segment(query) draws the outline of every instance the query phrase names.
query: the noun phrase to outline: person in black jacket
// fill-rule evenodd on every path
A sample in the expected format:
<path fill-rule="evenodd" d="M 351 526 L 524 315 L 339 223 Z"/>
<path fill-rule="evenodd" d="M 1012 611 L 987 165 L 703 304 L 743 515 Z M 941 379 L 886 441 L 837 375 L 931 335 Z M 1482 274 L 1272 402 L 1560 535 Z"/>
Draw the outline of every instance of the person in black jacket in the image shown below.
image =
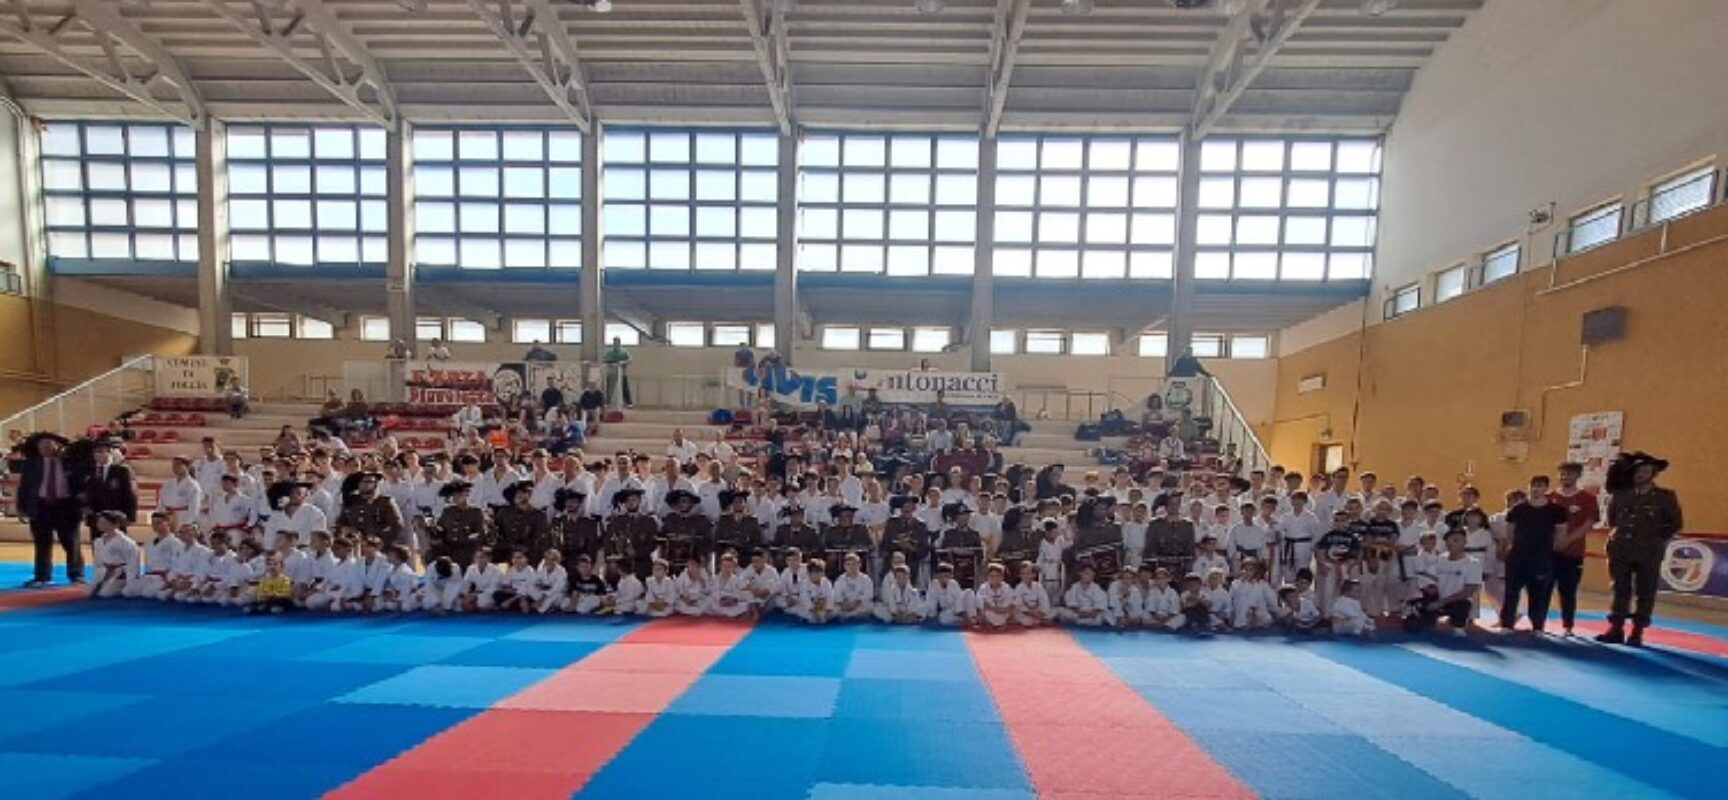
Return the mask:
<path fill-rule="evenodd" d="M 84 493 L 90 478 L 90 464 L 75 451 L 69 452 L 68 439 L 51 433 L 37 433 L 25 440 L 25 460 L 17 467 L 21 477 L 18 499 L 19 513 L 28 520 L 34 546 L 34 573 L 26 588 L 40 588 L 48 585 L 52 580 L 53 549 L 56 539 L 66 554 L 67 576 L 75 584 L 84 584 L 84 563 L 78 527 L 84 519 Z"/>
<path fill-rule="evenodd" d="M 119 441 L 111 440 L 97 440 L 93 446 L 93 464 L 85 490 L 88 523 L 91 530 L 92 542 L 99 535 L 94 522 L 101 513 L 110 511 L 122 513 L 128 522 L 138 522 L 138 500 L 136 479 L 131 467 L 120 461 Z"/>

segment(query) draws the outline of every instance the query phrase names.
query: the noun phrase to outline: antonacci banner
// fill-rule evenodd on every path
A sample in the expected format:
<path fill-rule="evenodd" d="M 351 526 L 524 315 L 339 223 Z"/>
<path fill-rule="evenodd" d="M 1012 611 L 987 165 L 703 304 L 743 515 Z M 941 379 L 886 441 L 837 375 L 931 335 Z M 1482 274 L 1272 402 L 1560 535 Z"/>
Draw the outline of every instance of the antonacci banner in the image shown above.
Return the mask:
<path fill-rule="evenodd" d="M 184 356 L 180 357 L 159 357 L 154 360 L 155 395 L 167 397 L 215 397 L 223 395 L 236 386 L 246 386 L 248 378 L 248 360 L 243 357 L 221 356 Z"/>
<path fill-rule="evenodd" d="M 997 403 L 1008 388 L 1000 373 L 988 373 L 869 369 L 799 370 L 783 367 L 775 369 L 734 369 L 727 372 L 726 383 L 729 388 L 756 392 L 765 386 L 779 402 L 798 407 L 812 407 L 820 403 L 836 406 L 846 402 L 861 402 L 873 388 L 878 398 L 885 403 L 927 404 L 936 402 L 939 393 L 944 403 L 954 406 L 985 406 Z"/>

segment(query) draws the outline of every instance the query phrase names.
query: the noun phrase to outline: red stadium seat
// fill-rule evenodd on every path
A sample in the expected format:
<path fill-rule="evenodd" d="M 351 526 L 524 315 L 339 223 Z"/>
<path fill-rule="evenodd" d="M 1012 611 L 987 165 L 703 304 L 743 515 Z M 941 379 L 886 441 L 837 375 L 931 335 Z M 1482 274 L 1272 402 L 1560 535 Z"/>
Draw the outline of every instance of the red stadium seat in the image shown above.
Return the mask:
<path fill-rule="evenodd" d="M 620 410 L 614 409 L 603 412 L 602 421 L 608 423 L 621 423 L 625 421 L 625 414 Z"/>
<path fill-rule="evenodd" d="M 139 432 L 137 437 L 137 441 L 142 442 L 153 442 L 157 441 L 157 434 L 156 430 L 146 429 Z"/>

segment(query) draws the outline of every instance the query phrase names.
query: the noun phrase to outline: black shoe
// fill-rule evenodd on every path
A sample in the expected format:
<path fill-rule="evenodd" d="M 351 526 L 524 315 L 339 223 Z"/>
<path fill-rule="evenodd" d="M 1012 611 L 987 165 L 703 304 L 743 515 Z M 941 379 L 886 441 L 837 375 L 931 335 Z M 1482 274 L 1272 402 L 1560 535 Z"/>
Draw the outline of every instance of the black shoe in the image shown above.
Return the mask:
<path fill-rule="evenodd" d="M 1640 626 L 1635 626 L 1631 634 L 1626 640 L 1626 644 L 1633 647 L 1643 647 L 1643 628 Z"/>
<path fill-rule="evenodd" d="M 1614 625 L 1604 632 L 1594 637 L 1595 641 L 1606 644 L 1624 644 L 1626 640 L 1623 627 L 1619 625 Z"/>

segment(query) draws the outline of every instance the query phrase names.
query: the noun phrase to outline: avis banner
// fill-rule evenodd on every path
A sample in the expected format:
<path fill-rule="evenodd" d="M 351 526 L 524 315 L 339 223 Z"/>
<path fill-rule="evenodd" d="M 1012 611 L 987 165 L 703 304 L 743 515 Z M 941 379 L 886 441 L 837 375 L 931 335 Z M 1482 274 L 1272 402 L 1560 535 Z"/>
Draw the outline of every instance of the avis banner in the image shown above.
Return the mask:
<path fill-rule="evenodd" d="M 860 401 L 873 390 L 883 403 L 928 404 L 941 400 L 951 406 L 991 406 L 1001 399 L 1007 387 L 1000 373 L 985 373 L 870 369 L 812 370 L 808 371 L 780 367 L 764 369 L 734 369 L 727 372 L 726 383 L 729 388 L 755 392 L 766 388 L 779 402 L 798 407 L 812 407 L 819 404 L 838 405 L 843 399 Z"/>

